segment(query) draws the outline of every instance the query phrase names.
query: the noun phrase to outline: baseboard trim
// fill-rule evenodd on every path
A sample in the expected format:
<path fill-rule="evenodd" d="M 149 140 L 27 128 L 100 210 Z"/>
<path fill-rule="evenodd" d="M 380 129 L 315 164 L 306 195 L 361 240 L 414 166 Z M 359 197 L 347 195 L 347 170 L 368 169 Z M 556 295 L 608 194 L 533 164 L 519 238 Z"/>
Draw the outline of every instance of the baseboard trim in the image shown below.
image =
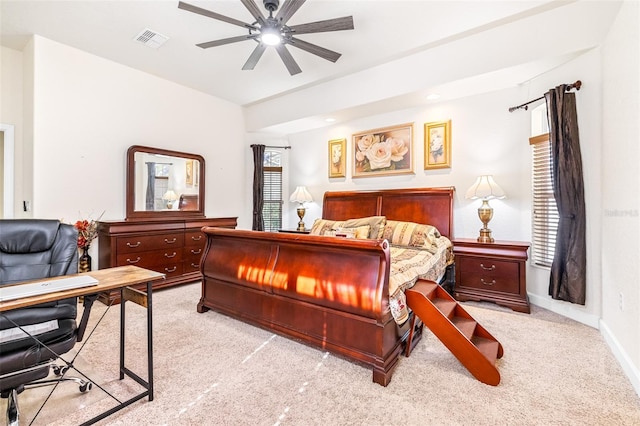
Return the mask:
<path fill-rule="evenodd" d="M 599 316 L 586 313 L 577 308 L 572 303 L 554 300 L 550 298 L 532 294 L 528 294 L 530 303 L 556 313 L 596 329 L 599 329 L 600 321 Z"/>
<path fill-rule="evenodd" d="M 623 370 L 623 371 L 630 381 L 636 393 L 640 396 L 640 371 L 635 366 L 625 350 L 620 344 L 607 325 L 604 321 L 600 321 L 600 331 L 611 351 Z"/>

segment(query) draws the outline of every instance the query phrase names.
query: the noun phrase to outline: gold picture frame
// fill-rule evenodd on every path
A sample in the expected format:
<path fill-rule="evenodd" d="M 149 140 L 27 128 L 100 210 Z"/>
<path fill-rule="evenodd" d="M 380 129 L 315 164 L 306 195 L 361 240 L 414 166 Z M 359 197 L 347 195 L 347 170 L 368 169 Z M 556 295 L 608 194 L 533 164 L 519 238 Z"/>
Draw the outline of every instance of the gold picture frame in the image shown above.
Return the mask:
<path fill-rule="evenodd" d="M 193 186 L 194 180 L 194 173 L 193 175 L 194 167 L 194 160 L 187 160 L 185 166 L 185 179 L 186 185 Z"/>
<path fill-rule="evenodd" d="M 413 123 L 407 123 L 396 126 L 376 129 L 361 132 L 353 135 L 353 177 L 370 177 L 384 175 L 413 174 Z"/>
<path fill-rule="evenodd" d="M 328 154 L 328 169 L 329 178 L 335 178 L 346 177 L 346 139 L 338 139 L 330 140 L 328 144 L 329 149 Z"/>
<path fill-rule="evenodd" d="M 451 120 L 444 121 L 424 123 L 424 170 L 430 169 L 451 168 Z"/>

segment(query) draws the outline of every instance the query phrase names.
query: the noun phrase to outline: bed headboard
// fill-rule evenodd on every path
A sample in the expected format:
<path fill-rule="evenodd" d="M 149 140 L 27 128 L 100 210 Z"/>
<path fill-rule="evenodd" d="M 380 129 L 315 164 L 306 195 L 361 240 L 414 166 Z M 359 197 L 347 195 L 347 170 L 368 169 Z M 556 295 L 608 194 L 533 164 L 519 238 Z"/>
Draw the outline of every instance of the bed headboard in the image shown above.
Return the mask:
<path fill-rule="evenodd" d="M 453 197 L 454 187 L 443 187 L 439 188 L 418 188 L 366 191 L 329 191 L 324 193 L 322 217 L 329 220 L 343 220 L 371 216 L 386 216 L 388 220 L 405 221 L 434 225 L 445 237 L 452 238 L 453 228 Z"/>

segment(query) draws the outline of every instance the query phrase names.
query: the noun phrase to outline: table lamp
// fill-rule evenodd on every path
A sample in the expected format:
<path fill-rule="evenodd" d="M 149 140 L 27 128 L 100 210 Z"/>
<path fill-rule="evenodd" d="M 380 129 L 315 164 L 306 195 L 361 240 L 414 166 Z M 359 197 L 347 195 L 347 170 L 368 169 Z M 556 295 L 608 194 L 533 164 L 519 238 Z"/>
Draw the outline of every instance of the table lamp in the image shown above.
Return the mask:
<path fill-rule="evenodd" d="M 173 208 L 173 204 L 178 198 L 176 194 L 173 190 L 169 190 L 163 195 L 162 199 L 166 201 L 166 205 L 168 209 L 172 209 Z"/>
<path fill-rule="evenodd" d="M 297 210 L 297 214 L 300 219 L 297 230 L 300 231 L 305 231 L 305 225 L 303 221 L 305 210 L 304 203 L 313 201 L 312 197 L 304 186 L 297 186 L 296 189 L 290 197 L 290 201 L 299 203 Z"/>
<path fill-rule="evenodd" d="M 478 216 L 483 224 L 477 241 L 483 243 L 493 243 L 494 239 L 491 234 L 491 230 L 487 226 L 493 215 L 493 209 L 488 202 L 491 199 L 502 199 L 506 197 L 505 193 L 495 181 L 491 175 L 483 175 L 478 177 L 472 186 L 466 192 L 465 198 L 474 200 L 477 199 L 482 199 L 482 204 L 478 209 Z"/>

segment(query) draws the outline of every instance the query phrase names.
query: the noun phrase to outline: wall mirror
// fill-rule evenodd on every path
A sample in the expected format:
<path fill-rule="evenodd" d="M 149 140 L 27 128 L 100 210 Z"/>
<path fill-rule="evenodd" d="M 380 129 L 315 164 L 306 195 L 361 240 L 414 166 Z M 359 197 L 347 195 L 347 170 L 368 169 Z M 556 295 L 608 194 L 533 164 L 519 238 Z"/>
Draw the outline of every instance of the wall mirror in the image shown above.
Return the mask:
<path fill-rule="evenodd" d="M 127 152 L 127 175 L 126 179 L 127 191 L 126 199 L 127 219 L 165 219 L 183 217 L 204 217 L 204 177 L 205 169 L 204 158 L 199 155 L 136 145 L 129 148 Z"/>

